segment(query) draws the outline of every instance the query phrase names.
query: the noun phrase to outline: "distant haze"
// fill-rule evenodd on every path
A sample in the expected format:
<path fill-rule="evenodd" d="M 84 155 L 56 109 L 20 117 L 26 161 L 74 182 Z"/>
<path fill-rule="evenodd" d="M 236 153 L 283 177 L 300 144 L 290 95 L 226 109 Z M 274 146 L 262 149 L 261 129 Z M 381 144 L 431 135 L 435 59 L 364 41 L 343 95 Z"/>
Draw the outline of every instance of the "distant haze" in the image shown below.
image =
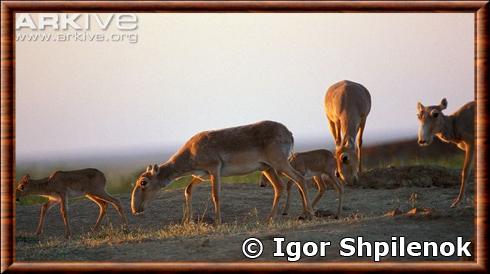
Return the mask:
<path fill-rule="evenodd" d="M 138 14 L 138 42 L 134 44 L 113 42 L 16 42 L 16 149 L 18 161 L 81 155 L 103 155 L 116 152 L 173 151 L 198 131 L 241 125 L 267 119 L 282 122 L 293 132 L 297 144 L 306 148 L 309 144 L 333 146 L 323 108 L 323 99 L 327 88 L 336 82 L 345 79 L 362 83 L 372 94 L 372 108 L 367 123 L 364 140 L 367 144 L 414 137 L 417 131 L 416 103 L 438 104 L 443 97 L 447 97 L 449 105 L 445 113 L 451 113 L 465 103 L 474 99 L 474 15 L 470 13 L 378 14 L 313 13 L 309 14 L 153 14 Z"/>

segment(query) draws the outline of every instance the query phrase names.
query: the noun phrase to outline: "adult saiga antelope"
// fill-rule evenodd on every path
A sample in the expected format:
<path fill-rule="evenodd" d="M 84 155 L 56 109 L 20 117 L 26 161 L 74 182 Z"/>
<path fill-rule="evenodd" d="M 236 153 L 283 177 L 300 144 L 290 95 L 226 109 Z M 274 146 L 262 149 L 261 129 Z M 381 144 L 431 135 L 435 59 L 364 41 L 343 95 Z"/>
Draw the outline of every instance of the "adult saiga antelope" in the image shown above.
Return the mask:
<path fill-rule="evenodd" d="M 97 229 L 106 213 L 107 205 L 109 203 L 117 210 L 125 226 L 127 226 L 127 220 L 119 200 L 108 194 L 105 190 L 106 179 L 103 173 L 97 169 L 90 168 L 86 169 L 69 171 L 56 171 L 46 178 L 38 179 L 31 179 L 28 174 L 22 177 L 16 189 L 16 196 L 17 200 L 22 197 L 30 195 L 39 195 L 48 198 L 47 202 L 41 206 L 40 220 L 35 233 L 39 236 L 43 231 L 44 223 L 46 214 L 52 206 L 60 204 L 60 209 L 65 228 L 65 239 L 71 235 L 67 212 L 67 199 L 70 197 L 82 196 L 84 195 L 98 205 L 100 210 L 99 215 L 93 229 Z"/>
<path fill-rule="evenodd" d="M 336 169 L 337 169 L 335 157 L 330 151 L 323 149 L 322 149 L 298 153 L 294 153 L 289 159 L 291 166 L 301 174 L 306 179 L 312 178 L 317 187 L 318 191 L 312 203 L 312 209 L 317 204 L 324 194 L 327 187 L 327 183 L 331 183 L 338 193 L 339 199 L 337 213 L 337 218 L 340 217 L 342 210 L 342 204 L 344 189 L 343 183 L 336 175 Z M 290 201 L 290 192 L 293 182 L 289 179 L 287 182 L 287 194 L 284 208 L 283 215 L 287 215 L 288 213 Z M 260 178 L 260 185 L 265 186 L 268 178 L 262 174 Z"/>
<path fill-rule="evenodd" d="M 461 177 L 461 182 L 459 194 L 450 207 L 454 207 L 460 203 L 464 195 L 465 187 L 473 165 L 475 146 L 474 128 L 475 110 L 475 102 L 473 101 L 464 105 L 452 115 L 446 116 L 441 111 L 447 108 L 447 101 L 444 97 L 439 105 L 425 106 L 418 102 L 417 106 L 418 114 L 417 114 L 420 124 L 418 135 L 418 141 L 419 145 L 424 146 L 429 145 L 432 141 L 435 135 L 442 141 L 456 144 L 461 149 L 465 151 L 465 157 Z"/>
<path fill-rule="evenodd" d="M 371 108 L 371 97 L 369 92 L 363 85 L 350 81 L 344 80 L 335 84 L 328 89 L 325 96 L 325 112 L 329 123 L 329 127 L 334 138 L 336 146 L 336 151 L 335 156 L 337 163 L 337 168 L 338 174 L 344 182 L 349 183 L 356 182 L 358 177 L 358 172 L 362 172 L 362 162 L 361 153 L 363 138 L 362 140 L 367 117 Z M 357 136 L 357 146 L 355 143 Z"/>
<path fill-rule="evenodd" d="M 264 172 L 265 176 L 272 182 L 275 194 L 269 220 L 274 218 L 278 201 L 281 195 L 282 185 L 278 174 L 286 176 L 298 185 L 302 197 L 304 213 L 307 218 L 313 216 L 312 211 L 308 198 L 303 178 L 289 163 L 288 158 L 293 148 L 293 135 L 283 124 L 271 121 L 264 121 L 253 124 L 223 129 L 200 132 L 192 137 L 166 162 L 160 165 L 149 166 L 138 178 L 132 191 L 131 206 L 133 214 L 141 213 L 156 196 L 158 190 L 169 185 L 172 181 L 182 176 L 193 175 L 193 179 L 185 191 L 187 203 L 184 219 L 189 219 L 192 215 L 190 207 L 193 186 L 207 178 L 211 181 L 212 191 L 212 198 L 215 209 L 215 224 L 221 224 L 220 200 L 221 182 L 221 176 L 230 176 L 241 175 L 260 170 Z"/>

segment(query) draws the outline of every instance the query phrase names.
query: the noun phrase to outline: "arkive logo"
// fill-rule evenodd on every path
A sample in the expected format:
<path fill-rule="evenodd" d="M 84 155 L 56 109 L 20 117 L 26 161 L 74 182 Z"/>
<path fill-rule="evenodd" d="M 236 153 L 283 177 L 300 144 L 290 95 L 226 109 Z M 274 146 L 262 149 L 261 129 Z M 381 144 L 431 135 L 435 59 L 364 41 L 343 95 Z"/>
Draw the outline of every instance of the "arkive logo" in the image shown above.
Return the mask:
<path fill-rule="evenodd" d="M 102 15 L 91 13 L 70 13 L 48 14 L 38 14 L 34 17 L 27 13 L 19 13 L 16 22 L 16 30 L 23 30 L 25 29 L 36 30 L 107 30 L 110 26 L 114 26 L 117 29 L 123 31 L 129 31 L 137 29 L 138 25 L 138 18 L 135 14 L 129 13 L 110 13 Z"/>

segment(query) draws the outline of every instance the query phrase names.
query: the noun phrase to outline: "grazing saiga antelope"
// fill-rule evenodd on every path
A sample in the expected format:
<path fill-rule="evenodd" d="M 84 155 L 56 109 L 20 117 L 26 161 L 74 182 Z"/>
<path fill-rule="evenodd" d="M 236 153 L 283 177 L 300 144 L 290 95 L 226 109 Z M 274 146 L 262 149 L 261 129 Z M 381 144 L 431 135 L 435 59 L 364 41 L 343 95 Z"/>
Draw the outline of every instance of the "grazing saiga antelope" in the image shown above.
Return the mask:
<path fill-rule="evenodd" d="M 336 175 L 336 169 L 337 169 L 335 157 L 330 151 L 324 149 L 320 149 L 306 152 L 294 153 L 289 159 L 291 166 L 301 174 L 306 179 L 312 178 L 317 187 L 318 191 L 312 203 L 312 207 L 313 209 L 325 193 L 327 186 L 327 182 L 330 182 L 338 192 L 339 198 L 337 214 L 337 218 L 340 217 L 342 210 L 342 202 L 344 190 L 344 186 L 340 179 Z M 290 192 L 293 182 L 288 179 L 287 186 L 287 194 L 284 208 L 283 215 L 287 215 L 288 213 L 290 201 Z M 267 177 L 263 175 L 260 178 L 260 185 L 265 186 L 267 181 Z"/>
<path fill-rule="evenodd" d="M 117 210 L 125 226 L 127 226 L 127 220 L 119 200 L 108 194 L 105 190 L 106 179 L 103 173 L 97 169 L 90 168 L 86 169 L 69 171 L 56 171 L 46 178 L 38 179 L 31 179 L 28 174 L 22 177 L 16 189 L 16 196 L 17 200 L 22 197 L 30 195 L 39 195 L 48 198 L 47 202 L 41 206 L 40 220 L 35 233 L 39 236 L 43 231 L 44 223 L 46 214 L 52 206 L 60 204 L 60 209 L 64 224 L 65 230 L 65 239 L 72 235 L 71 234 L 67 213 L 67 199 L 70 197 L 85 196 L 97 204 L 100 208 L 99 215 L 93 229 L 97 229 L 106 213 L 107 205 L 109 203 Z"/>
<path fill-rule="evenodd" d="M 325 112 L 329 123 L 329 127 L 334 138 L 336 146 L 336 151 L 335 155 L 337 163 L 337 170 L 339 175 L 343 181 L 349 184 L 358 180 L 358 172 L 362 172 L 362 162 L 361 153 L 363 138 L 362 140 L 367 117 L 371 108 L 371 97 L 369 92 L 365 87 L 360 84 L 346 80 L 344 80 L 335 84 L 328 89 L 325 96 Z M 357 147 L 355 147 L 355 142 L 357 136 Z"/>
<path fill-rule="evenodd" d="M 293 135 L 283 124 L 271 121 L 263 121 L 252 124 L 216 130 L 200 132 L 192 137 L 166 162 L 160 165 L 149 166 L 138 178 L 132 191 L 131 206 L 133 214 L 142 213 L 161 188 L 168 186 L 174 179 L 193 174 L 193 179 L 185 190 L 186 202 L 186 211 L 183 217 L 188 220 L 193 216 L 190 207 L 193 186 L 206 179 L 211 180 L 212 198 L 215 209 L 215 224 L 221 224 L 220 198 L 221 186 L 221 177 L 241 175 L 256 171 L 262 171 L 272 183 L 275 192 L 269 221 L 273 220 L 282 190 L 282 184 L 278 174 L 286 176 L 298 185 L 302 198 L 305 217 L 310 219 L 313 215 L 302 176 L 290 165 L 288 158 L 293 148 Z"/>
<path fill-rule="evenodd" d="M 435 135 L 442 141 L 456 144 L 461 149 L 466 152 L 461 176 L 461 182 L 459 194 L 450 207 L 456 207 L 461 201 L 464 196 L 465 187 L 473 165 L 475 146 L 474 126 L 475 112 L 475 102 L 473 101 L 464 105 L 452 115 L 446 116 L 441 111 L 447 108 L 447 101 L 444 97 L 439 105 L 429 106 L 424 106 L 419 101 L 417 105 L 418 117 L 420 124 L 418 135 L 418 141 L 419 145 L 424 146 L 429 145 L 432 141 Z"/>

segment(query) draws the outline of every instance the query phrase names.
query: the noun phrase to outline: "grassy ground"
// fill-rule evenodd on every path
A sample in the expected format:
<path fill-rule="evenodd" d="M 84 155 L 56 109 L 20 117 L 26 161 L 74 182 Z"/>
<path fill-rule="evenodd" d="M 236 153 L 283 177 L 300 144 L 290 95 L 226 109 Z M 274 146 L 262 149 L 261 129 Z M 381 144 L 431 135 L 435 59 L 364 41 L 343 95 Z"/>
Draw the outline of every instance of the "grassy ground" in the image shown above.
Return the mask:
<path fill-rule="evenodd" d="M 125 261 L 164 260 L 242 260 L 240 245 L 245 237 L 256 236 L 269 242 L 275 234 L 285 236 L 290 240 L 309 241 L 326 237 L 338 240 L 345 236 L 362 235 L 378 240 L 395 233 L 419 240 L 453 241 L 455 236 L 462 236 L 471 240 L 473 236 L 474 203 L 473 182 L 468 186 L 468 195 L 462 206 L 457 209 L 449 209 L 449 205 L 458 192 L 459 174 L 463 161 L 464 153 L 447 144 L 436 144 L 426 149 L 419 148 L 414 141 L 366 148 L 364 155 L 365 171 L 362 176 L 364 184 L 347 188 L 343 217 L 338 220 L 328 217 L 316 218 L 310 221 L 299 221 L 296 216 L 301 212 L 301 203 L 297 191 L 293 191 L 291 215 L 279 217 L 272 225 L 265 221 L 271 207 L 272 191 L 270 187 L 258 188 L 259 172 L 241 176 L 223 178 L 222 212 L 224 217 L 223 224 L 219 226 L 212 225 L 214 216 L 209 183 L 200 184 L 196 188 L 193 200 L 195 214 L 193 223 L 182 224 L 183 189 L 190 181 L 190 177 L 177 180 L 164 190 L 143 216 L 132 216 L 129 212 L 129 195 L 133 184 L 143 168 L 127 168 L 101 167 L 107 178 L 107 190 L 121 200 L 130 222 L 129 230 L 122 229 L 117 215 L 111 207 L 102 228 L 94 232 L 90 230 L 96 219 L 98 210 L 96 205 L 84 198 L 69 200 L 69 214 L 74 236 L 68 241 L 63 238 L 63 227 L 59 210 L 54 209 L 47 215 L 44 236 L 33 235 L 39 214 L 39 205 L 45 199 L 34 196 L 23 198 L 17 203 L 16 218 L 16 257 L 20 261 L 69 260 L 121 260 Z M 17 180 L 27 172 L 34 178 L 46 177 L 55 170 L 71 170 L 69 166 L 53 165 L 43 167 L 17 166 Z M 398 208 L 403 214 L 414 208 L 430 208 L 431 216 L 414 216 L 390 217 L 385 214 Z M 328 208 L 330 213 L 336 208 L 337 196 L 330 189 L 320 203 L 319 208 Z M 342 260 L 337 254 L 331 253 L 332 260 Z M 264 256 L 261 260 L 278 260 L 270 256 Z M 310 200 L 317 193 L 310 189 Z"/>
<path fill-rule="evenodd" d="M 418 184 L 418 171 L 406 175 L 406 180 L 414 182 L 395 187 L 383 177 L 374 185 L 347 187 L 342 218 L 335 219 L 328 215 L 307 221 L 297 220 L 302 208 L 297 191 L 292 191 L 292 203 L 289 216 L 278 216 L 274 223 L 268 224 L 265 219 L 269 213 L 272 199 L 272 188 L 259 188 L 255 181 L 247 183 L 223 183 L 222 204 L 223 225 L 213 226 L 214 213 L 209 184 L 197 185 L 193 196 L 194 222 L 187 224 L 181 224 L 183 199 L 183 189 L 170 189 L 162 191 L 141 217 L 128 214 L 129 230 L 124 230 L 114 209 L 109 208 L 108 216 L 100 230 L 93 232 L 89 230 L 95 221 L 98 210 L 96 205 L 86 199 L 69 205 L 69 213 L 73 236 L 68 242 L 63 237 L 63 226 L 58 209 L 53 209 L 47 216 L 44 235 L 38 236 L 33 234 L 38 219 L 39 205 L 18 206 L 16 216 L 16 257 L 20 261 L 73 260 L 77 261 L 92 260 L 150 261 L 155 260 L 190 261 L 216 260 L 220 261 L 245 260 L 240 251 L 243 240 L 252 236 L 263 240 L 266 251 L 260 260 L 273 261 L 282 260 L 271 256 L 272 238 L 279 235 L 291 240 L 307 241 L 330 240 L 337 246 L 340 239 L 347 236 L 362 236 L 372 240 L 389 240 L 391 235 L 403 235 L 412 240 L 454 241 L 456 236 L 462 236 L 466 240 L 472 240 L 474 228 L 472 221 L 474 217 L 473 180 L 468 187 L 467 197 L 459 208 L 453 209 L 448 207 L 458 191 L 458 171 L 448 170 L 444 178 L 445 185 L 434 185 Z M 317 208 L 333 214 L 337 204 L 337 194 L 329 189 Z M 343 260 L 333 248 L 327 258 L 311 258 L 307 260 Z M 125 210 L 129 210 L 129 194 L 117 195 Z M 408 215 L 412 208 L 429 208 L 429 214 Z M 389 168 L 384 170 L 398 174 L 406 169 Z M 399 216 L 389 215 L 395 209 L 401 212 Z M 375 171 L 369 180 L 376 180 L 379 176 Z M 314 197 L 316 191 L 311 187 L 309 197 Z M 458 260 L 456 257 L 443 258 L 428 259 Z M 431 168 L 424 168 L 427 173 L 431 173 Z M 386 174 L 386 178 L 394 177 Z"/>

